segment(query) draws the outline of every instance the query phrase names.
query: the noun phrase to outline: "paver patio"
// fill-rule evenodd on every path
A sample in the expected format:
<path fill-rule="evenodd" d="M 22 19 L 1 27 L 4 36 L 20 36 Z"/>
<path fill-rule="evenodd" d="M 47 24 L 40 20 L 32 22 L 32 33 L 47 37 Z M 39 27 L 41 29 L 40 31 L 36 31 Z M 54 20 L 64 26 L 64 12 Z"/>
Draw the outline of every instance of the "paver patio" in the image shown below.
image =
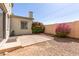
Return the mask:
<path fill-rule="evenodd" d="M 60 55 L 65 56 L 78 55 L 79 55 L 79 40 L 67 38 L 54 38 L 50 36 L 45 35 L 41 35 L 41 37 L 49 38 L 49 40 L 42 42 L 30 45 L 16 50 L 8 53 L 7 52 L 6 56 L 59 56 Z M 28 40 L 31 38 L 30 36 Z M 38 36 L 40 36 L 39 34 Z M 26 39 L 27 39 L 27 38 L 26 37 Z M 38 40 L 38 39 L 37 38 L 37 40 Z"/>

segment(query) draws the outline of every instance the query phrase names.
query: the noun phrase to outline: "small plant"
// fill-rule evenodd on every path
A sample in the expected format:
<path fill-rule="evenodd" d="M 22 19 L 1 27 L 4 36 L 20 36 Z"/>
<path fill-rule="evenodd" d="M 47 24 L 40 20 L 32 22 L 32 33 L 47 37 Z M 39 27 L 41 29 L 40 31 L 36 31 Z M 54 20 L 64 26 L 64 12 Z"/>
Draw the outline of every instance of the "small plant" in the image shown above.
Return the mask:
<path fill-rule="evenodd" d="M 32 27 L 32 33 L 43 33 L 44 31 L 44 25 L 42 23 L 38 22 L 33 22 Z"/>
<path fill-rule="evenodd" d="M 10 35 L 11 36 L 15 36 L 15 31 L 13 30 Z"/>
<path fill-rule="evenodd" d="M 59 24 L 56 29 L 56 31 L 55 31 L 57 36 L 60 37 L 67 37 L 67 36 L 70 32 L 71 30 L 69 26 L 70 25 L 68 25 L 64 23 L 63 24 Z"/>

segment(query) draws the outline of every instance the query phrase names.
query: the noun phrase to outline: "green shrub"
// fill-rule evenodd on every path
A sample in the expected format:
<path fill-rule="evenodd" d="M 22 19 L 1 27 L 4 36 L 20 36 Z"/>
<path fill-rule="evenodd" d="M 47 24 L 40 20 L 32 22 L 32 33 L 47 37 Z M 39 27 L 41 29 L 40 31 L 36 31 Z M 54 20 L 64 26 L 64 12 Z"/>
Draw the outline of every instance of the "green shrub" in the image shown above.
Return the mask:
<path fill-rule="evenodd" d="M 32 25 L 32 33 L 43 33 L 44 31 L 44 25 L 42 23 L 38 22 L 34 22 Z"/>

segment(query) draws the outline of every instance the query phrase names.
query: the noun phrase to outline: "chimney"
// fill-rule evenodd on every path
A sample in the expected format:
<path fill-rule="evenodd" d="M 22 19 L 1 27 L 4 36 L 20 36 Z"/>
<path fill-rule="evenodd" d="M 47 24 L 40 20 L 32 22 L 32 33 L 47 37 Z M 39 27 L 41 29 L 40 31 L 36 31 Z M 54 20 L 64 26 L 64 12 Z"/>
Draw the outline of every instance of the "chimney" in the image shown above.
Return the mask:
<path fill-rule="evenodd" d="M 33 18 L 33 12 L 31 11 L 29 11 L 29 18 Z"/>

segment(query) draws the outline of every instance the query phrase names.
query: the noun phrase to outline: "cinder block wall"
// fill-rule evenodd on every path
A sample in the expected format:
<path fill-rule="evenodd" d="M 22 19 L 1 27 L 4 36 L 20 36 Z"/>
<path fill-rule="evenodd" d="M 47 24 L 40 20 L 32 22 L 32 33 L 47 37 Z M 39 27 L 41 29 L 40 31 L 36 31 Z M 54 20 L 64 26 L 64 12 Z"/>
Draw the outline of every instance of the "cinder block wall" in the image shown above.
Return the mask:
<path fill-rule="evenodd" d="M 79 38 L 79 21 L 74 21 L 76 22 L 70 22 L 66 23 L 71 27 L 71 33 L 67 36 L 75 38 Z M 45 33 L 51 34 L 55 34 L 55 30 L 58 24 L 51 24 L 49 25 L 45 25 Z"/>

